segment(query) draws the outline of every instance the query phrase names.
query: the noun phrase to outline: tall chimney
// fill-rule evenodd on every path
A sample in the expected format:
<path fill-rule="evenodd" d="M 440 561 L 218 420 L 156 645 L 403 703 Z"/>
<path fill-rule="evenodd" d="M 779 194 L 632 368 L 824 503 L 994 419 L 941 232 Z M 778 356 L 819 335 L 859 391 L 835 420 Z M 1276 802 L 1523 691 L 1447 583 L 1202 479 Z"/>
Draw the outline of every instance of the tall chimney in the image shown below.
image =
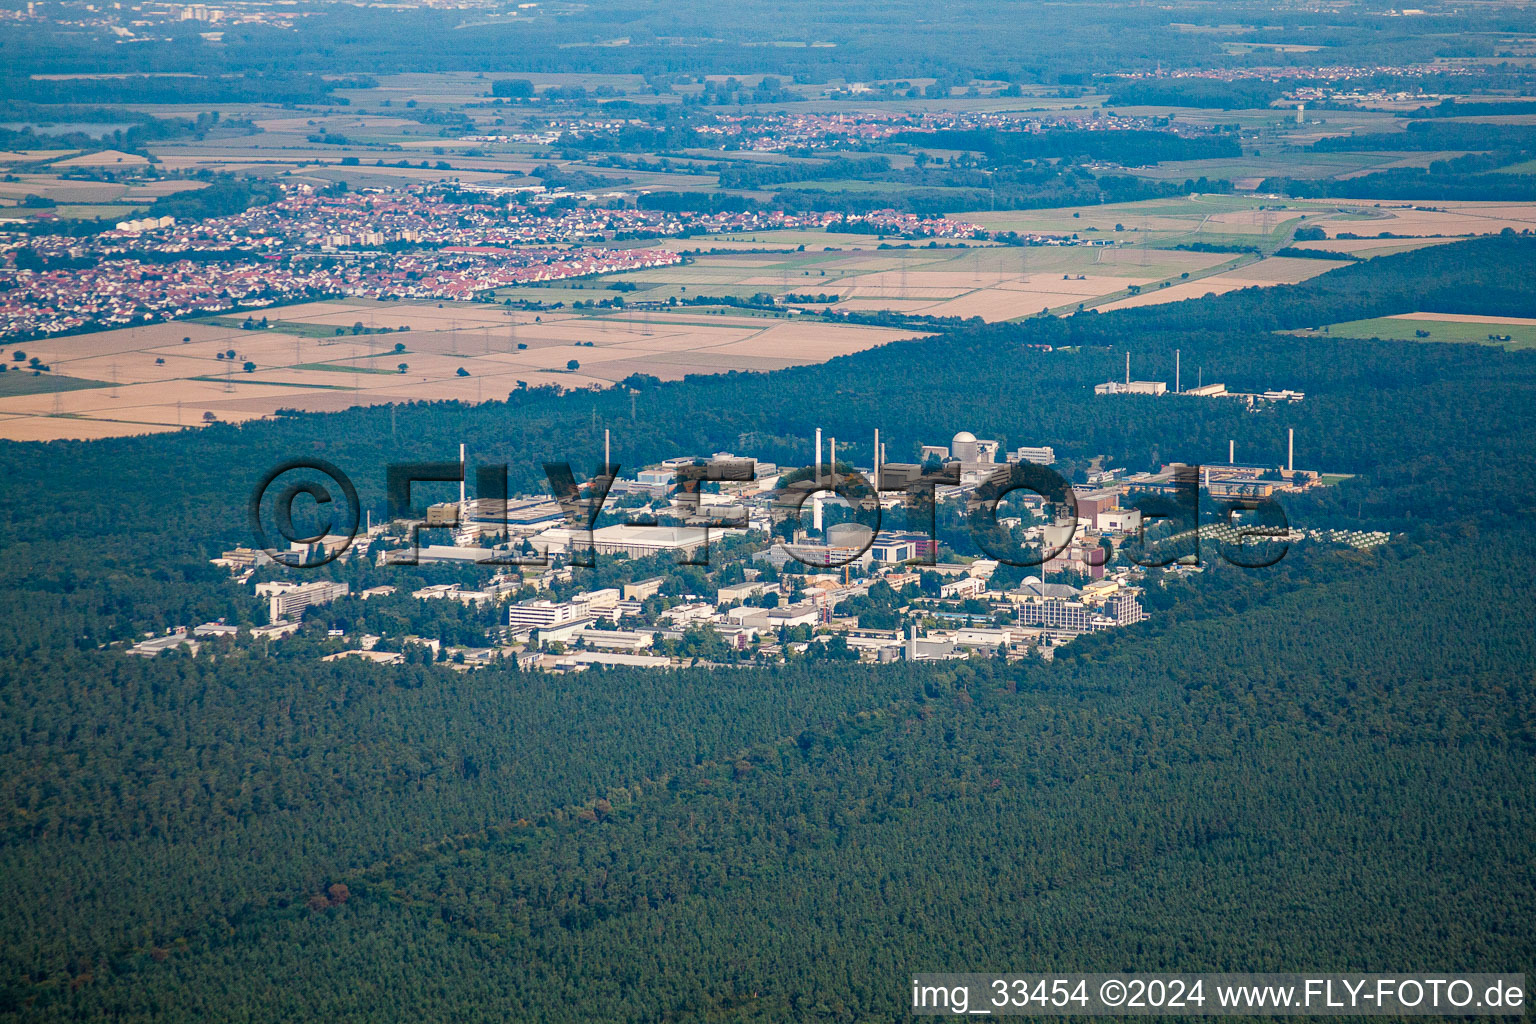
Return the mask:
<path fill-rule="evenodd" d="M 878 426 L 874 430 L 873 455 L 873 483 L 877 502 L 880 486 L 880 467 L 881 455 L 880 432 Z"/>
<path fill-rule="evenodd" d="M 466 448 L 465 444 L 461 443 L 460 448 L 460 495 L 459 502 L 462 515 L 466 501 L 465 480 L 465 472 Z"/>
<path fill-rule="evenodd" d="M 1176 349 L 1175 395 L 1181 393 L 1181 350 Z"/>
<path fill-rule="evenodd" d="M 611 465 L 611 443 L 610 430 L 605 428 L 604 470 L 603 471 L 605 475 L 609 473 L 609 468 Z"/>
<path fill-rule="evenodd" d="M 828 477 L 834 487 L 836 482 L 836 436 L 829 438 L 828 452 L 829 458 L 829 468 Z M 822 529 L 820 501 L 819 495 L 817 500 L 815 525 L 818 529 Z"/>
<path fill-rule="evenodd" d="M 1235 464 L 1235 440 L 1229 440 L 1229 464 Z"/>
<path fill-rule="evenodd" d="M 818 427 L 815 432 L 816 440 L 814 464 L 815 474 L 814 480 L 819 488 L 821 484 L 822 472 L 822 429 Z M 822 529 L 822 516 L 821 497 L 818 492 L 812 495 L 813 513 L 813 527 L 818 531 Z"/>
<path fill-rule="evenodd" d="M 1129 391 L 1130 379 L 1130 353 L 1128 350 L 1126 354 L 1125 383 L 1127 392 Z"/>
<path fill-rule="evenodd" d="M 1287 469 L 1287 473 L 1294 473 L 1294 428 L 1288 428 L 1288 446 Z"/>

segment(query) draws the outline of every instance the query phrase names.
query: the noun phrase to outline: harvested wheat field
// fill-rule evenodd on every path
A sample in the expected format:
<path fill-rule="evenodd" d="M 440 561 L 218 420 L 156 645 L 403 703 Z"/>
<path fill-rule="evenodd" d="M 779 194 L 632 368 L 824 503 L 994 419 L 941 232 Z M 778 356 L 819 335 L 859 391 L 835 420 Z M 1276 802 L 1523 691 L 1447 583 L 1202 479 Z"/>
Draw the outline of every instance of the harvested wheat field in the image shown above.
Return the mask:
<path fill-rule="evenodd" d="M 1103 311 L 1164 303 L 1221 294 L 1247 287 L 1261 287 L 1298 283 L 1333 269 L 1349 265 L 1345 261 L 1305 258 L 1273 257 L 1222 273 L 1157 289 L 1146 290 L 1140 294 L 1119 299 L 1098 307 Z"/>
<path fill-rule="evenodd" d="M 1386 233 L 1407 236 L 1462 236 L 1498 233 L 1507 228 L 1518 232 L 1536 228 L 1536 204 L 1436 201 L 1431 208 L 1416 208 L 1413 204 L 1383 201 L 1378 208 L 1363 200 L 1354 200 L 1349 205 L 1367 208 L 1371 216 L 1367 219 L 1339 220 L 1320 222 L 1332 238 L 1342 233 L 1370 236 Z"/>
<path fill-rule="evenodd" d="M 1346 253 L 1363 257 L 1371 257 L 1407 251 L 1412 249 L 1465 240 L 1460 237 L 1439 238 L 1400 238 L 1342 239 L 1332 238 L 1321 241 L 1308 241 L 1292 243 L 1294 248 L 1312 251 Z"/>
<path fill-rule="evenodd" d="M 606 387 L 639 372 L 671 381 L 691 374 L 774 369 L 817 362 L 913 336 L 912 332 L 813 321 L 743 315 L 714 316 L 691 310 L 605 316 L 514 312 L 486 304 L 342 302 L 315 302 L 263 310 L 269 329 L 243 330 L 243 315 L 105 331 L 26 343 L 25 351 L 51 366 L 54 374 L 98 385 L 0 398 L 0 438 L 19 440 L 84 439 L 155 432 L 268 417 L 279 409 L 332 411 L 358 405 L 438 399 L 476 402 L 501 399 L 520 386 Z M 353 334 L 354 324 L 392 331 Z"/>

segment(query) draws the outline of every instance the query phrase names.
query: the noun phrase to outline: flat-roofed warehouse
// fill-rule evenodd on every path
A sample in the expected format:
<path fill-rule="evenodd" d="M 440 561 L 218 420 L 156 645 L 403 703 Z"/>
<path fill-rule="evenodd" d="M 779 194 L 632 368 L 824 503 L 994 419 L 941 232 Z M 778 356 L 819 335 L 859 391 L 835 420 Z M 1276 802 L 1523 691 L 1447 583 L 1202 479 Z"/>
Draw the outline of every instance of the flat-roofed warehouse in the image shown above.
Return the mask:
<path fill-rule="evenodd" d="M 690 555 L 697 549 L 707 543 L 708 532 L 701 528 L 658 526 L 637 526 L 621 524 L 599 528 L 592 532 L 593 549 L 600 554 L 625 553 L 632 557 L 644 557 L 667 551 L 680 552 Z"/>
<path fill-rule="evenodd" d="M 596 529 L 591 532 L 591 549 L 598 554 L 626 554 L 635 559 L 669 551 L 690 555 L 708 542 L 708 532 L 705 528 L 668 526 L 644 526 L 617 524 Z M 584 532 L 564 527 L 557 527 L 542 532 L 535 539 L 536 546 L 555 554 L 586 546 Z"/>

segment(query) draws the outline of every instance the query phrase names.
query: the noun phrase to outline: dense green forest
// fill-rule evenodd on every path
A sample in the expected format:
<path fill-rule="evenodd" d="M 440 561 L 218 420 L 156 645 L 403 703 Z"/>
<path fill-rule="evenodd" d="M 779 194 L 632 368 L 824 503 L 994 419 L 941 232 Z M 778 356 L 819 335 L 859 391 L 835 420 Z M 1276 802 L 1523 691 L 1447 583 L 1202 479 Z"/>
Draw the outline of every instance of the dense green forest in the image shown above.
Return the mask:
<path fill-rule="evenodd" d="M 90 443 L 0 444 L 0 516 L 0 911 L 0 1020 L 710 1021 L 898 1020 L 910 970 L 1534 969 L 1536 608 L 1528 583 L 1536 549 L 1536 355 L 1493 347 L 1291 335 L 1288 330 L 1417 310 L 1535 316 L 1536 239 L 1492 237 L 1358 262 L 1305 283 L 1126 311 L 953 329 L 804 368 L 636 384 L 640 394 L 525 391 L 481 406 L 422 403 Z M 248 538 L 244 501 L 263 470 L 287 456 L 321 456 L 352 474 L 366 507 L 383 511 L 386 462 L 445 458 L 464 439 L 474 462 L 507 461 L 513 490 L 539 488 L 544 459 L 595 465 L 606 427 L 626 468 L 687 452 L 744 451 L 795 466 L 817 425 L 845 439 L 847 458 L 863 462 L 876 425 L 898 459 L 960 430 L 1144 470 L 1168 461 L 1224 461 L 1229 437 L 1255 460 L 1278 462 L 1295 427 L 1298 465 L 1356 476 L 1313 497 L 1285 499 L 1292 523 L 1393 530 L 1393 542 L 1368 552 L 1299 546 L 1277 567 L 1149 579 L 1149 622 L 1073 642 L 1050 663 L 793 664 L 770 670 L 595 671 L 568 677 L 315 661 L 232 647 L 138 661 L 97 646 L 169 625 L 245 615 L 247 595 L 205 559 Z M 1132 350 L 1140 376 L 1171 379 L 1175 348 L 1185 370 L 1239 389 L 1299 388 L 1307 400 L 1258 412 L 1202 398 L 1094 397 Z M 577 571 L 576 586 L 608 581 L 601 568 Z"/>
<path fill-rule="evenodd" d="M 1365 150 L 1434 152 L 1468 150 L 1460 156 L 1432 161 L 1427 167 L 1401 167 L 1343 178 L 1309 180 L 1278 177 L 1265 179 L 1259 188 L 1292 196 L 1431 201 L 1439 200 L 1529 202 L 1536 196 L 1536 176 L 1504 169 L 1528 161 L 1536 151 L 1536 128 L 1499 123 L 1449 122 L 1427 119 L 1413 121 L 1405 132 L 1371 133 L 1321 139 L 1310 148 L 1324 153 Z M 1465 104 L 1478 109 L 1487 104 Z"/>
<path fill-rule="evenodd" d="M 1495 123 L 1465 122 L 1443 122 L 1431 120 L 1409 122 L 1406 132 L 1365 133 L 1320 139 L 1310 147 L 1319 152 L 1371 150 L 1392 151 L 1454 151 L 1458 150 L 1519 151 L 1536 150 L 1536 127 Z"/>
<path fill-rule="evenodd" d="M 30 127 L 0 127 L 0 146 L 17 150 L 47 149 L 51 147 L 80 148 L 108 146 L 130 152 L 143 152 L 145 145 L 179 139 L 201 139 L 220 129 L 236 134 L 254 129 L 247 121 L 222 122 L 219 112 L 203 113 L 188 118 L 158 118 L 131 111 L 95 107 L 43 106 L 28 102 L 6 102 L 0 98 L 0 115 L 24 120 L 33 118 L 48 122 L 79 122 L 121 126 L 98 134 L 81 131 L 42 134 Z"/>
<path fill-rule="evenodd" d="M 1325 197 L 1428 202 L 1440 201 L 1525 203 L 1536 201 L 1536 175 L 1457 170 L 1450 167 L 1456 161 L 1437 161 L 1441 168 L 1395 168 L 1344 179 L 1305 180 L 1282 178 L 1269 178 L 1261 182 L 1260 188 L 1298 198 L 1321 198 Z"/>
<path fill-rule="evenodd" d="M 348 103 L 347 98 L 331 96 L 336 89 L 369 87 L 376 83 L 365 76 L 329 77 L 308 73 L 246 74 L 237 75 L 179 76 L 131 75 L 115 79 L 87 78 L 54 79 L 23 77 L 0 77 L 0 100 L 41 104 L 142 103 L 146 104 L 267 102 L 272 103 Z"/>
<path fill-rule="evenodd" d="M 1516 566 L 1536 557 L 1536 536 L 1522 526 L 1424 532 L 1377 555 L 1301 557 L 1274 579 L 1231 570 L 1166 592 L 1157 624 L 1074 644 L 1056 666 L 995 663 L 776 672 L 590 673 L 574 680 L 493 671 L 288 667 L 166 659 L 124 666 L 86 655 L 75 676 L 8 692 L 6 747 L 32 756 L 8 763 L 6 999 L 18 1020 L 155 1019 L 499 1020 L 514 1010 L 544 1020 L 791 1020 L 901 1017 L 902 972 L 956 964 L 1064 962 L 1087 969 L 1280 969 L 1302 961 L 1359 970 L 1525 968 L 1531 958 L 1532 662 L 1536 609 L 1521 580 L 1476 553 L 1495 549 Z"/>
<path fill-rule="evenodd" d="M 1111 84 L 1108 103 L 1113 106 L 1177 106 L 1212 109 L 1235 109 L 1268 107 L 1291 87 L 1289 82 L 1254 80 L 1226 81 L 1207 79 L 1185 79 L 1164 81 L 1145 80 Z"/>

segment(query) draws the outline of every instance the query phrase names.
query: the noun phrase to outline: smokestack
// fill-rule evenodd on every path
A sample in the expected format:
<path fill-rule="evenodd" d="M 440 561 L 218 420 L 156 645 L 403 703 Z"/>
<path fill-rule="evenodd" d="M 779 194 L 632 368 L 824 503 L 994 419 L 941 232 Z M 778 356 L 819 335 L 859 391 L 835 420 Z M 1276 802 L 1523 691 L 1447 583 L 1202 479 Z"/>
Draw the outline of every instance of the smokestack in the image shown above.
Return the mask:
<path fill-rule="evenodd" d="M 836 482 L 836 437 L 829 437 L 828 442 L 829 468 L 828 477 L 834 487 Z M 818 529 L 822 529 L 820 502 L 819 496 L 816 508 L 816 515 L 815 524 Z"/>
<path fill-rule="evenodd" d="M 1235 464 L 1235 440 L 1229 440 L 1229 464 Z"/>
<path fill-rule="evenodd" d="M 1288 446 L 1287 469 L 1287 473 L 1294 473 L 1294 428 L 1288 428 Z"/>
<path fill-rule="evenodd" d="M 820 488 L 822 475 L 822 430 L 818 427 L 815 432 L 816 439 L 814 463 L 816 484 Z M 819 531 L 822 527 L 822 510 L 820 493 L 812 495 L 813 513 L 813 528 Z"/>
<path fill-rule="evenodd" d="M 607 474 L 611 465 L 611 445 L 610 430 L 605 427 L 604 474 Z"/>
<path fill-rule="evenodd" d="M 880 467 L 881 455 L 880 432 L 877 426 L 874 430 L 873 455 L 873 484 L 878 499 L 878 495 L 880 488 Z"/>
<path fill-rule="evenodd" d="M 1176 349 L 1175 394 L 1181 393 L 1181 350 Z"/>
<path fill-rule="evenodd" d="M 1126 357 L 1125 380 L 1126 390 L 1129 391 L 1130 379 L 1130 354 L 1127 350 Z"/>
<path fill-rule="evenodd" d="M 465 444 L 461 443 L 460 448 L 460 497 L 459 501 L 461 512 L 466 502 L 465 481 L 465 471 L 466 449 Z"/>

